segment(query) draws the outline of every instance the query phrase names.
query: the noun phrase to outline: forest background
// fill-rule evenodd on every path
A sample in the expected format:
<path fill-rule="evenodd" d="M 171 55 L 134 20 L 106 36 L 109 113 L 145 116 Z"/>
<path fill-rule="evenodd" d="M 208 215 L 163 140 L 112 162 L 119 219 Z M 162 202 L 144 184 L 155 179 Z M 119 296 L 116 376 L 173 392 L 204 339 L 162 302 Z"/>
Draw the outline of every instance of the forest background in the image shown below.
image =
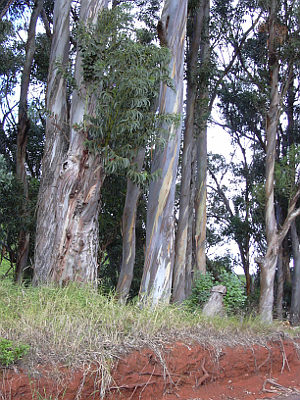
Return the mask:
<path fill-rule="evenodd" d="M 120 302 L 136 296 L 154 305 L 162 301 L 182 304 L 191 296 L 198 283 L 207 280 L 234 282 L 236 276 L 228 274 L 238 264 L 244 269 L 248 305 L 258 303 L 258 313 L 264 322 L 288 317 L 293 324 L 299 324 L 300 306 L 300 267 L 298 214 L 299 182 L 299 30 L 300 6 L 298 1 L 189 1 L 183 0 L 114 2 L 83 0 L 79 3 L 66 0 L 26 2 L 1 0 L 1 39 L 0 218 L 1 261 L 7 259 L 10 265 L 5 273 L 13 272 L 15 282 L 37 285 L 53 282 L 65 287 L 70 281 L 95 282 L 108 291 L 114 289 Z M 230 161 L 222 155 L 207 152 L 207 127 L 212 124 L 221 125 L 229 134 L 232 147 Z M 235 242 L 238 254 L 218 250 L 226 242 Z M 250 260 L 258 265 L 254 280 L 250 275 Z M 216 122 L 213 117 L 213 108 L 220 116 Z M 21 93 L 17 102 L 15 93 Z"/>

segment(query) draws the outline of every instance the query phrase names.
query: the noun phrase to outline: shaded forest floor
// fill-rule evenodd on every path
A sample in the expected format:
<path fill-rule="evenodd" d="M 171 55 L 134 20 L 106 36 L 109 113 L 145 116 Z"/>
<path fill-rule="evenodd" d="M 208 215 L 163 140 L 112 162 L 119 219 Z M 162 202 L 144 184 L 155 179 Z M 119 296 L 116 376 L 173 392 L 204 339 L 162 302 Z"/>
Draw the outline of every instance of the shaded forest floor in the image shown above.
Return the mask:
<path fill-rule="evenodd" d="M 280 334 L 267 342 L 233 346 L 223 345 L 215 347 L 179 342 L 156 344 L 122 355 L 111 364 L 111 377 L 105 399 L 126 399 L 135 400 L 158 399 L 173 400 L 177 399 L 192 400 L 216 400 L 286 398 L 300 399 L 300 339 L 290 339 Z M 86 365 L 76 370 L 55 366 L 46 366 L 41 363 L 25 368 L 20 366 L 1 370 L 0 399 L 50 400 L 100 399 L 102 379 L 109 379 L 101 373 L 102 369 L 96 364 Z"/>

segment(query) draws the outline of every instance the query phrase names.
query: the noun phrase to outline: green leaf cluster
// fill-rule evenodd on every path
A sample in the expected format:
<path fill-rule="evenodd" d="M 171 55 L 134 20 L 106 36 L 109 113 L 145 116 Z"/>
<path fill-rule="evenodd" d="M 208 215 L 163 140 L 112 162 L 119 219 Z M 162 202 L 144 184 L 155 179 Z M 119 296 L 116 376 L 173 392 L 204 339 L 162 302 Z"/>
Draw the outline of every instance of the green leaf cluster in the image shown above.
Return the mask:
<path fill-rule="evenodd" d="M 206 274 L 198 273 L 195 274 L 194 284 L 192 289 L 192 293 L 188 299 L 184 302 L 189 309 L 194 310 L 198 307 L 203 307 L 208 300 L 209 299 L 211 290 L 214 285 L 215 280 L 211 272 L 207 272 Z"/>
<path fill-rule="evenodd" d="M 166 48 L 160 48 L 153 44 L 146 44 L 139 41 L 134 29 L 132 15 L 128 6 L 124 6 L 100 12 L 96 25 L 80 26 L 78 30 L 79 40 L 79 48 L 82 58 L 83 77 L 87 94 L 85 95 L 87 108 L 84 122 L 82 126 L 77 126 L 77 130 L 83 130 L 87 138 L 86 145 L 90 151 L 101 154 L 107 174 L 118 173 L 122 171 L 130 171 L 129 178 L 141 183 L 149 178 L 148 174 L 139 175 L 132 161 L 138 150 L 155 144 L 159 132 L 163 132 L 167 125 L 178 121 L 178 116 L 158 114 L 156 104 L 160 89 L 161 81 L 171 87 L 172 83 L 167 66 L 170 59 L 170 51 Z"/>
<path fill-rule="evenodd" d="M 236 312 L 244 306 L 247 297 L 245 291 L 244 284 L 241 282 L 236 274 L 223 271 L 220 277 L 220 283 L 227 287 L 227 291 L 224 297 L 224 302 L 226 309 L 229 314 L 232 314 Z"/>
<path fill-rule="evenodd" d="M 29 346 L 27 345 L 19 344 L 21 345 L 16 345 L 10 340 L 2 338 L 0 338 L 0 364 L 1 364 L 7 367 L 11 364 L 15 363 L 16 361 L 21 359 L 23 356 L 27 354 L 29 350 Z"/>

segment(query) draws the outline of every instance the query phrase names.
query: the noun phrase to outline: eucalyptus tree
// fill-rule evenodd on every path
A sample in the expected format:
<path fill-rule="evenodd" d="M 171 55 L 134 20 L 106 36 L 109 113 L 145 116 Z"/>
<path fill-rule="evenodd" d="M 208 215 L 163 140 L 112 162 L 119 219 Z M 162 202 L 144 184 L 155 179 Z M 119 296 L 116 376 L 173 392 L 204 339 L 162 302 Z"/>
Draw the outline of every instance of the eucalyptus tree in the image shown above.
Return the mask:
<path fill-rule="evenodd" d="M 175 240 L 174 213 L 174 203 L 179 150 L 180 146 L 181 124 L 178 120 L 165 128 L 166 132 L 159 138 L 165 142 L 163 147 L 156 144 L 152 168 L 153 172 L 161 171 L 161 176 L 156 180 L 150 183 L 147 217 L 146 246 L 144 269 L 140 291 L 140 295 L 146 295 L 149 299 L 150 303 L 155 304 L 161 300 L 169 301 L 171 293 L 172 280 L 174 264 Z M 173 87 L 169 87 L 164 84 L 161 85 L 159 103 L 159 112 L 178 115 L 182 113 L 183 101 L 183 81 L 184 47 L 186 30 L 187 10 L 187 0 L 165 0 L 161 18 L 157 25 L 159 38 L 161 46 L 170 49 L 171 55 L 169 66 Z"/>
<path fill-rule="evenodd" d="M 204 26 L 208 24 L 209 6 L 209 1 L 200 1 L 197 3 L 190 3 L 188 9 L 189 20 L 188 29 L 187 72 L 187 98 L 185 123 L 184 132 L 184 140 L 181 173 L 180 198 L 180 209 L 178 225 L 176 236 L 175 257 L 173 284 L 173 302 L 181 303 L 187 297 L 186 290 L 186 279 L 191 279 L 190 273 L 187 270 L 186 266 L 187 252 L 188 234 L 192 234 L 188 229 L 189 208 L 190 194 L 190 186 L 192 170 L 191 165 L 194 134 L 194 119 L 195 105 L 197 90 L 197 67 L 201 41 L 203 45 L 202 33 Z M 205 258 L 205 252 L 204 239 L 202 249 Z M 201 160 L 205 161 L 206 155 L 202 154 Z M 205 218 L 203 221 L 204 231 L 206 228 Z M 202 272 L 205 272 L 205 261 L 203 264 Z M 206 206 L 206 193 L 204 196 L 204 203 Z M 202 54 L 206 51 L 202 49 Z M 205 148 L 205 146 L 200 147 Z"/>
<path fill-rule="evenodd" d="M 88 2 L 82 1 L 80 13 L 80 24 L 78 28 L 78 49 L 74 77 L 68 76 L 74 88 L 69 120 L 66 120 L 65 103 L 64 89 L 68 75 L 63 70 L 64 63 L 49 78 L 57 76 L 58 84 L 54 81 L 53 90 L 47 89 L 53 96 L 53 111 L 48 120 L 49 126 L 49 137 L 44 158 L 44 166 L 45 176 L 41 185 L 37 232 L 35 266 L 35 281 L 54 280 L 62 284 L 71 280 L 94 281 L 97 276 L 98 239 L 98 222 L 101 188 L 106 175 L 123 171 L 135 182 L 146 179 L 146 175 L 137 172 L 134 158 L 159 128 L 159 123 L 168 119 L 172 120 L 172 116 L 160 116 L 148 110 L 151 99 L 157 95 L 157 83 L 161 80 L 168 83 L 168 74 L 163 61 L 169 57 L 169 52 L 154 45 L 146 45 L 138 41 L 138 36 L 134 37 L 134 29 L 130 12 L 123 8 L 117 7 L 110 11 L 106 9 L 106 2 Z M 65 8 L 66 13 L 62 13 L 63 2 L 58 8 L 57 33 L 66 38 L 64 46 L 57 40 L 57 49 L 53 46 L 53 56 L 56 60 L 58 55 L 67 53 L 69 8 Z M 45 213 L 49 215 L 49 221 L 44 220 Z M 53 172 L 48 177 L 49 165 Z M 57 115 L 60 116 L 60 123 L 56 123 Z M 54 145 L 48 144 L 54 138 Z M 67 151 L 63 147 L 65 142 Z"/>
<path fill-rule="evenodd" d="M 274 199 L 274 187 L 276 147 L 277 132 L 282 102 L 286 95 L 292 75 L 293 67 L 291 63 L 284 65 L 285 69 L 281 73 L 285 79 L 279 86 L 279 73 L 280 69 L 279 58 L 280 53 L 279 50 L 280 46 L 287 44 L 291 45 L 291 42 L 285 43 L 287 33 L 290 28 L 288 14 L 294 12 L 296 6 L 293 2 L 287 7 L 283 5 L 279 1 L 273 0 L 270 4 L 269 12 L 268 39 L 269 74 L 270 78 L 270 105 L 267 113 L 266 144 L 266 182 L 265 187 L 266 203 L 265 215 L 267 246 L 267 250 L 265 256 L 257 260 L 261 270 L 261 289 L 259 307 L 259 311 L 262 319 L 266 322 L 271 322 L 273 317 L 272 313 L 274 297 L 273 295 L 274 285 L 274 279 L 278 257 L 278 250 L 288 232 L 292 222 L 300 213 L 300 209 L 295 209 L 300 193 L 299 185 L 289 200 L 289 204 L 286 216 L 282 225 L 279 229 L 276 222 Z M 279 19 L 280 11 L 286 16 L 285 22 L 287 25 L 282 26 Z"/>
<path fill-rule="evenodd" d="M 205 248 L 206 238 L 206 200 L 207 152 L 207 123 L 220 87 L 225 77 L 237 61 L 238 53 L 258 22 L 260 15 L 253 17 L 249 28 L 244 30 L 243 21 L 243 16 L 250 11 L 254 16 L 256 7 L 248 4 L 218 1 L 212 3 L 212 9 L 210 13 L 210 1 L 190 2 L 189 12 L 187 66 L 187 101 L 181 181 L 180 213 L 176 241 L 176 257 L 174 281 L 174 300 L 181 302 L 188 293 L 193 272 L 199 271 L 205 274 L 206 266 Z M 190 185 L 194 178 L 191 179 L 191 165 L 195 165 L 196 177 L 196 187 L 191 190 Z M 223 53 L 225 47 L 232 56 L 225 62 L 218 56 Z M 196 150 L 196 157 L 191 157 L 193 145 Z M 194 261 L 192 266 L 191 249 L 194 254 Z M 186 286 L 186 292 L 182 289 Z M 188 241 L 188 251 L 186 252 L 187 245 Z M 196 32 L 197 28 L 201 33 Z"/>
<path fill-rule="evenodd" d="M 285 138 L 287 133 L 280 122 L 280 118 L 284 110 L 282 106 L 285 101 L 297 57 L 294 46 L 296 42 L 298 28 L 293 21 L 293 16 L 297 14 L 297 5 L 293 2 L 271 1 L 269 5 L 261 10 L 264 20 L 259 26 L 258 30 L 246 43 L 239 53 L 239 66 L 235 71 L 235 76 L 227 86 L 231 92 L 231 100 L 227 98 L 227 104 L 224 108 L 228 129 L 233 132 L 239 132 L 240 136 L 251 145 L 251 149 L 254 156 L 259 151 L 261 159 L 254 158 L 251 165 L 254 171 L 264 167 L 265 161 L 265 192 L 261 197 L 265 202 L 265 220 L 266 238 L 265 249 L 261 251 L 266 256 L 257 258 L 261 271 L 261 287 L 259 311 L 262 319 L 267 322 L 271 322 L 274 297 L 274 284 L 275 272 L 278 265 L 279 250 L 293 220 L 298 215 L 299 211 L 295 209 L 299 194 L 296 181 L 294 190 L 286 199 L 287 205 L 281 217 L 281 221 L 277 218 L 280 210 L 279 203 L 283 204 L 275 190 L 274 182 L 276 177 L 277 187 L 279 182 L 278 176 L 283 173 L 275 174 L 275 161 L 281 161 L 288 148 Z M 261 183 L 250 186 L 252 199 L 254 192 L 259 195 Z M 229 91 L 221 91 L 223 102 Z M 248 149 L 248 158 L 252 156 Z"/>

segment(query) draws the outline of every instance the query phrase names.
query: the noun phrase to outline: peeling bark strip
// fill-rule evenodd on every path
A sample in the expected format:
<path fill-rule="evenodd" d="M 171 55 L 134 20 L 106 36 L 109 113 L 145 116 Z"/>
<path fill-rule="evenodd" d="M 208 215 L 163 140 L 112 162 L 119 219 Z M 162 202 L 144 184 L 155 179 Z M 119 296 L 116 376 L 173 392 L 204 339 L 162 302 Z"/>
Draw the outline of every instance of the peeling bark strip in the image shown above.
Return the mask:
<path fill-rule="evenodd" d="M 60 177 L 60 173 L 69 144 L 66 139 L 70 136 L 68 118 L 66 84 L 64 77 L 59 73 L 55 67 L 56 60 L 60 58 L 63 68 L 67 66 L 69 54 L 69 21 L 71 0 L 56 0 L 54 6 L 53 33 L 49 66 L 46 102 L 46 107 L 49 113 L 46 123 L 46 137 L 42 167 L 42 175 L 38 199 L 37 220 L 35 252 L 34 282 L 47 281 L 51 270 L 55 261 L 55 244 L 58 224 L 57 217 L 59 214 L 59 205 L 57 201 L 57 191 Z"/>
<path fill-rule="evenodd" d="M 196 78 L 198 58 L 205 13 L 206 1 L 203 0 L 196 13 L 193 24 L 193 35 L 189 42 L 188 49 L 188 72 L 187 95 L 186 116 L 185 123 L 184 142 L 182 162 L 182 173 L 180 195 L 180 210 L 177 234 L 176 236 L 175 259 L 173 283 L 173 301 L 176 303 L 182 303 L 186 296 L 185 292 L 186 262 L 187 243 L 190 193 L 191 171 L 192 152 L 194 132 L 194 119 L 195 103 L 197 87 L 197 80 Z"/>
<path fill-rule="evenodd" d="M 85 281 L 95 281 L 97 270 L 98 235 L 98 219 L 100 204 L 100 192 L 104 177 L 100 156 L 91 155 L 85 148 L 84 143 L 86 139 L 84 132 L 73 129 L 75 124 L 80 125 L 85 115 L 87 95 L 82 79 L 81 55 L 77 54 L 75 69 L 75 77 L 79 90 L 73 93 L 70 115 L 70 142 L 66 157 L 63 149 L 66 122 L 65 113 L 61 113 L 60 104 L 65 108 L 65 81 L 58 75 L 53 75 L 56 80 L 52 81 L 49 74 L 49 86 L 48 90 L 49 102 L 53 99 L 52 108 L 52 118 L 60 117 L 60 125 L 49 122 L 48 143 L 46 147 L 43 166 L 46 176 L 40 193 L 36 248 L 35 282 L 51 280 L 64 284 L 71 280 Z M 81 0 L 80 20 L 95 22 L 99 12 L 102 8 L 107 6 L 107 0 Z M 69 21 L 70 3 L 62 0 L 57 7 L 57 24 L 54 30 L 54 36 L 62 32 L 65 38 L 69 37 Z M 57 36 L 56 49 L 53 43 L 53 59 L 62 54 L 66 56 L 66 42 L 59 48 L 59 36 Z M 42 218 L 48 218 L 49 238 L 46 232 L 47 226 Z M 88 99 L 88 113 L 93 107 L 92 102 Z M 44 169 L 46 165 L 50 165 L 50 174 Z M 50 199 L 45 196 L 50 193 Z M 46 217 L 48 209 L 50 216 Z"/>
<path fill-rule="evenodd" d="M 174 208 L 175 188 L 180 142 L 181 126 L 177 127 L 173 124 L 167 128 L 170 134 L 164 149 L 156 148 L 151 172 L 161 170 L 161 178 L 150 184 L 147 218 L 146 246 L 145 263 L 140 291 L 140 295 L 147 295 L 153 305 L 162 300 L 169 300 L 171 293 L 171 288 L 174 260 Z M 173 113 L 178 114 L 182 113 L 183 95 L 183 73 L 184 51 L 187 11 L 187 0 L 166 0 L 164 6 L 161 19 L 158 28 L 162 46 L 167 44 L 173 54 L 169 66 L 175 91 L 164 84 L 161 87 L 159 105 L 160 113 Z"/>

